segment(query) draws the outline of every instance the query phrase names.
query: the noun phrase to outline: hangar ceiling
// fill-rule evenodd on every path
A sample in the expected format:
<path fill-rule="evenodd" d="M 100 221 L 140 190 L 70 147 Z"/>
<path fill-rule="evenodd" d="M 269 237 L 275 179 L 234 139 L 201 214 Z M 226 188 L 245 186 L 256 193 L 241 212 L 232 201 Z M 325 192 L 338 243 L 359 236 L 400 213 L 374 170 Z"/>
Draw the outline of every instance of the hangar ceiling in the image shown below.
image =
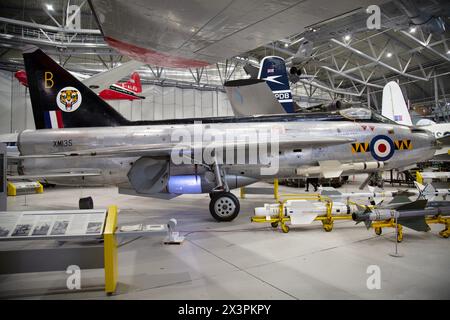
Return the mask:
<path fill-rule="evenodd" d="M 381 7 L 381 29 L 367 30 L 367 12 L 362 8 L 327 21 L 320 21 L 286 38 L 255 49 L 236 57 L 202 69 L 170 69 L 153 66 L 143 66 L 140 71 L 143 82 L 169 86 L 197 87 L 203 90 L 222 90 L 221 84 L 226 80 L 248 77 L 243 68 L 246 64 L 257 65 L 260 59 L 266 55 L 276 55 L 284 57 L 290 66 L 295 66 L 303 74 L 292 84 L 297 100 L 310 101 L 343 98 L 355 102 L 369 103 L 376 108 L 380 108 L 382 88 L 387 81 L 398 80 L 405 95 L 413 106 L 431 106 L 438 112 L 448 113 L 447 109 L 450 96 L 449 3 L 444 0 L 436 1 L 402 0 L 385 2 Z M 129 60 L 105 44 L 88 2 L 84 0 L 70 0 L 26 1 L 0 0 L 0 68 L 13 71 L 23 68 L 20 48 L 27 45 L 37 45 L 70 70 L 90 74 L 98 73 Z M 69 4 L 80 7 L 79 23 L 66 12 Z"/>

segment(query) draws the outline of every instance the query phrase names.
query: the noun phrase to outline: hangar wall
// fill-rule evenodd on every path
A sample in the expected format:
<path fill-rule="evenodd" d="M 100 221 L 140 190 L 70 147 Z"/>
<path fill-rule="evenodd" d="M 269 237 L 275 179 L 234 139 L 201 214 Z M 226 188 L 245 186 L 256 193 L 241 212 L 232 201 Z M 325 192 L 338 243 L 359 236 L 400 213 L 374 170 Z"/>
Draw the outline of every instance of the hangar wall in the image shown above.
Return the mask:
<path fill-rule="evenodd" d="M 131 101 L 122 100 L 114 101 L 106 101 L 113 107 L 130 120 L 154 120 L 180 118 L 195 117 L 224 116 L 229 116 L 233 115 L 231 107 L 225 93 L 220 91 L 203 91 L 191 89 L 184 89 L 173 87 L 164 87 L 153 85 L 143 85 L 143 91 L 140 95 L 146 96 L 147 99 Z M 0 70 L 0 133 L 7 133 L 19 131 L 26 129 L 35 129 L 32 111 L 28 90 L 16 80 L 12 72 Z"/>
<path fill-rule="evenodd" d="M 11 133 L 11 107 L 10 109 L 11 101 L 11 77 L 12 73 L 0 70 L 0 133 Z"/>

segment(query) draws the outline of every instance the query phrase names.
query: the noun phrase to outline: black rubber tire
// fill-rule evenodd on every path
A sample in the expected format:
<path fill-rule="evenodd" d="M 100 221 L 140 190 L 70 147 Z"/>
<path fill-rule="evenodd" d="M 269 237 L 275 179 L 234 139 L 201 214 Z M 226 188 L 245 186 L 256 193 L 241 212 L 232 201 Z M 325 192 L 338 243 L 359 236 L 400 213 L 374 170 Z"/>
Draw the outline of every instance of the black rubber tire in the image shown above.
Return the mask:
<path fill-rule="evenodd" d="M 214 195 L 210 202 L 209 208 L 210 212 L 214 219 L 220 222 L 226 222 L 231 221 L 235 219 L 239 213 L 240 209 L 240 203 L 238 199 L 234 194 L 227 192 L 221 192 Z M 234 210 L 229 211 L 230 206 L 234 206 Z"/>
<path fill-rule="evenodd" d="M 213 192 L 209 193 L 210 200 L 211 199 L 212 199 L 216 196 L 220 194 L 227 193 L 223 191 L 219 191 L 217 192 Z"/>
<path fill-rule="evenodd" d="M 87 197 L 83 198 L 80 198 L 79 201 L 79 209 L 82 210 L 89 209 L 93 209 L 94 207 L 93 201 L 92 197 Z"/>

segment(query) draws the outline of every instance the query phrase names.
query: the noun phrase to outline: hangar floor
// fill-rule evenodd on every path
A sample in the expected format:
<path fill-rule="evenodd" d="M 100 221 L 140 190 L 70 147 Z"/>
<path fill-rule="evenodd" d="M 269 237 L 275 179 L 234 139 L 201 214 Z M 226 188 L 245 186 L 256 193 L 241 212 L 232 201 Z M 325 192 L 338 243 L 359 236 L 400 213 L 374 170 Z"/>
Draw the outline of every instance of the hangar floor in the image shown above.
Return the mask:
<path fill-rule="evenodd" d="M 362 225 L 355 226 L 351 221 L 336 221 L 334 231 L 325 233 L 318 222 L 306 227 L 294 227 L 287 235 L 272 229 L 269 225 L 249 223 L 253 208 L 274 201 L 268 196 L 249 195 L 247 199 L 241 201 L 241 213 L 232 223 L 216 223 L 208 212 L 209 195 L 185 195 L 170 201 L 119 195 L 115 188 L 96 188 L 79 190 L 66 188 L 49 188 L 42 194 L 13 197 L 8 198 L 9 210 L 73 209 L 77 204 L 80 194 L 93 196 L 97 208 L 115 204 L 120 207 L 119 224 L 131 224 L 143 221 L 148 224 L 165 223 L 171 218 L 178 219 L 178 229 L 187 237 L 182 245 L 163 245 L 161 235 L 130 240 L 119 248 L 119 283 L 116 295 L 106 297 L 103 291 L 103 270 L 82 270 L 81 291 L 67 291 L 66 287 L 67 274 L 63 272 L 31 273 L 0 276 L 0 297 L 30 299 L 283 299 L 450 299 L 450 279 L 447 274 L 450 267 L 450 240 L 440 238 L 437 233 L 442 229 L 442 225 L 431 225 L 432 232 L 420 233 L 405 229 L 404 240 L 399 245 L 399 252 L 404 256 L 396 259 L 388 254 L 394 252 L 395 238 L 394 230 L 383 229 L 383 235 L 377 236 Z M 381 273 L 381 289 L 368 290 L 366 283 L 368 278 L 367 268 L 372 265 L 380 266 Z M 0 243 L 1 246 L 31 247 L 30 242 Z M 356 183 L 340 188 L 345 191 L 354 191 L 358 188 Z M 281 191 L 304 191 L 281 186 Z M 40 242 L 32 245 L 44 246 L 49 245 Z"/>

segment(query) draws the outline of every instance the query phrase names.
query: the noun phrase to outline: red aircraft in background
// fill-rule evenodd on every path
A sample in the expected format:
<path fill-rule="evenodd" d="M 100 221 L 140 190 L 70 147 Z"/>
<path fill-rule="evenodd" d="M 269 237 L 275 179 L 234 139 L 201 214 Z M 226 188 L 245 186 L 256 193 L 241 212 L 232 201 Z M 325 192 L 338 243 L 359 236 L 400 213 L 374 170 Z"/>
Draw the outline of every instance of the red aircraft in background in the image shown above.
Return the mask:
<path fill-rule="evenodd" d="M 142 88 L 139 74 L 135 71 L 131 76 L 130 80 L 126 82 L 120 82 L 110 85 L 108 89 L 104 89 L 97 94 L 103 99 L 106 100 L 132 100 L 145 99 L 145 97 L 137 95 L 137 94 L 142 92 Z M 27 76 L 25 70 L 20 70 L 15 73 L 16 79 L 23 85 L 28 87 L 28 83 Z"/>

